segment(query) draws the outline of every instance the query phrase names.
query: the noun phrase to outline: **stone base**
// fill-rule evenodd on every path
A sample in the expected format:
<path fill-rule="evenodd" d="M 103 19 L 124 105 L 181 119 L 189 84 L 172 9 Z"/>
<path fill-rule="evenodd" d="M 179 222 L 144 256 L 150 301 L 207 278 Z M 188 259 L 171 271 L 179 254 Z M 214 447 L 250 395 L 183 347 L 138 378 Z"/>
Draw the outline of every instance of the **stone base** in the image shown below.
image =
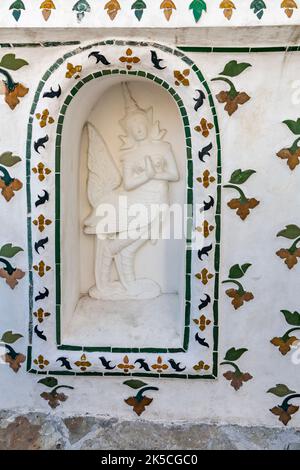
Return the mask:
<path fill-rule="evenodd" d="M 124 286 L 118 281 L 117 281 L 104 285 L 102 289 L 99 290 L 95 285 L 89 291 L 89 295 L 92 299 L 103 300 L 123 301 L 124 300 L 140 300 L 153 299 L 159 296 L 161 292 L 158 284 L 153 281 L 149 279 L 139 279 L 128 284 L 128 288 L 124 288 Z"/>
<path fill-rule="evenodd" d="M 170 450 L 188 450 L 192 449 L 205 450 L 266 450 L 296 449 L 300 442 L 300 429 L 290 428 L 246 427 L 235 425 L 227 425 L 197 424 L 185 422 L 181 423 L 160 423 L 142 420 L 122 421 L 115 418 L 108 418 L 85 416 L 61 417 L 53 414 L 31 413 L 21 415 L 11 412 L 2 411 L 0 415 L 0 450 L 51 450 L 55 449 L 78 450 L 92 449 L 97 450 L 157 450 L 161 449 Z"/>
<path fill-rule="evenodd" d="M 163 294 L 153 299 L 145 300 L 128 300 L 118 301 L 98 300 L 85 296 L 80 299 L 72 319 L 72 324 L 63 331 L 63 344 L 79 345 L 90 346 L 107 346 L 127 348 L 137 347 L 172 348 L 182 348 L 182 331 L 183 320 L 178 317 L 183 310 L 179 304 L 179 296 L 175 294 Z"/>

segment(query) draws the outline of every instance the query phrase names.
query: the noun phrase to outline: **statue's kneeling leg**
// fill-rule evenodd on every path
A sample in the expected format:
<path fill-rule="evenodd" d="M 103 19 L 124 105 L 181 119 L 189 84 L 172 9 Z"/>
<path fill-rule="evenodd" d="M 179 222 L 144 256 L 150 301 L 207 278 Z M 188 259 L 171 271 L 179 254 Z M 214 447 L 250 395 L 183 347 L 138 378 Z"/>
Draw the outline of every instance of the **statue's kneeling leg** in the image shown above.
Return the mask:
<path fill-rule="evenodd" d="M 134 269 L 134 260 L 136 251 L 147 241 L 147 238 L 140 238 L 137 240 L 123 239 L 115 239 L 97 240 L 95 269 L 96 285 L 89 290 L 89 296 L 96 299 L 111 300 L 142 299 L 147 299 L 156 297 L 161 294 L 159 285 L 150 279 L 136 279 Z M 120 281 L 111 282 L 111 272 L 113 260 L 115 261 Z"/>
<path fill-rule="evenodd" d="M 109 248 L 109 243 L 107 243 L 107 240 L 100 240 L 96 239 L 95 273 L 96 285 L 92 287 L 89 291 L 89 295 L 94 298 L 98 299 L 103 298 L 103 292 L 107 286 L 111 281 L 111 269 L 113 260 L 113 256 Z"/>
<path fill-rule="evenodd" d="M 146 238 L 141 238 L 134 241 L 128 246 L 120 251 L 115 257 L 117 269 L 121 282 L 127 291 L 130 298 L 143 299 L 147 299 L 157 297 L 161 293 L 159 285 L 151 279 L 136 279 L 134 268 L 134 264 L 135 254 L 140 247 L 145 244 L 148 239 Z"/>

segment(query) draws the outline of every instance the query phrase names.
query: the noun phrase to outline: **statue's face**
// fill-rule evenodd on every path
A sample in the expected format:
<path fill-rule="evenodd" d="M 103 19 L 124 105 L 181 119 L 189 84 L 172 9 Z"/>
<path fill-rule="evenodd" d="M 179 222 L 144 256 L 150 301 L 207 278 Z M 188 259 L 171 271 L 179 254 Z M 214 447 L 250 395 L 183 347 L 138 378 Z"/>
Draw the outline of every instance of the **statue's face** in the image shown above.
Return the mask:
<path fill-rule="evenodd" d="M 131 136 L 137 141 L 141 141 L 146 139 L 148 135 L 148 121 L 146 115 L 145 115 L 141 113 L 137 113 L 132 115 L 127 119 L 127 129 Z"/>

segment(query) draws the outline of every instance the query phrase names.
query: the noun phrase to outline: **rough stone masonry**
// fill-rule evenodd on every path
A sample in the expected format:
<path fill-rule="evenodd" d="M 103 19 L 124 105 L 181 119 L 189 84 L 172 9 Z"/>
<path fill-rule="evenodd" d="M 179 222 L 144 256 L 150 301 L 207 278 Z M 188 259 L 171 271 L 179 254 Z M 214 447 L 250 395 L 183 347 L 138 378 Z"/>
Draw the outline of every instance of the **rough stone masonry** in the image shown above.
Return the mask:
<path fill-rule="evenodd" d="M 234 425 L 227 425 L 179 423 L 147 422 L 143 420 L 139 421 L 127 421 L 114 418 L 93 417 L 85 416 L 61 417 L 49 414 L 35 413 L 19 414 L 3 411 L 0 415 L 0 450 L 40 450 L 44 449 L 55 450 L 86 450 L 90 449 L 99 450 L 117 450 L 128 449 L 157 450 L 161 449 L 170 450 L 189 449 L 230 450 L 265 450 L 296 449 L 300 442 L 300 430 L 294 429 L 285 430 L 277 428 L 258 426 L 245 427 Z"/>

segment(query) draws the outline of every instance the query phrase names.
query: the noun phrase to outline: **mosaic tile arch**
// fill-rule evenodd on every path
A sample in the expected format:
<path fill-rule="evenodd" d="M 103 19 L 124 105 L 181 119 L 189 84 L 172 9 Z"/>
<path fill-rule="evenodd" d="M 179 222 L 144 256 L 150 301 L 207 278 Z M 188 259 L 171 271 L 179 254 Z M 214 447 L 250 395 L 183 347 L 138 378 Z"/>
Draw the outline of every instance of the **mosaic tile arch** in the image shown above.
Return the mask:
<path fill-rule="evenodd" d="M 218 315 L 220 243 L 221 152 L 218 122 L 213 98 L 208 85 L 200 70 L 184 53 L 159 44 L 109 40 L 98 43 L 79 47 L 58 59 L 43 76 L 38 86 L 31 109 L 28 123 L 27 156 L 27 190 L 29 265 L 29 305 L 30 315 L 27 369 L 31 373 L 59 375 L 97 375 L 101 376 L 122 375 L 161 377 L 200 378 L 213 379 L 217 377 L 218 351 Z M 187 219 L 188 231 L 186 247 L 185 310 L 182 314 L 182 345 L 178 348 L 113 348 L 108 344 L 91 347 L 80 344 L 62 344 L 61 329 L 61 270 L 60 241 L 60 178 L 61 146 L 65 118 L 71 110 L 74 97 L 83 92 L 96 80 L 108 79 L 117 76 L 121 80 L 134 78 L 154 83 L 170 94 L 176 103 L 185 133 L 186 161 L 186 201 L 192 204 L 202 204 L 202 226 L 198 226 L 195 211 Z M 203 250 L 190 250 L 192 228 L 203 238 Z"/>

